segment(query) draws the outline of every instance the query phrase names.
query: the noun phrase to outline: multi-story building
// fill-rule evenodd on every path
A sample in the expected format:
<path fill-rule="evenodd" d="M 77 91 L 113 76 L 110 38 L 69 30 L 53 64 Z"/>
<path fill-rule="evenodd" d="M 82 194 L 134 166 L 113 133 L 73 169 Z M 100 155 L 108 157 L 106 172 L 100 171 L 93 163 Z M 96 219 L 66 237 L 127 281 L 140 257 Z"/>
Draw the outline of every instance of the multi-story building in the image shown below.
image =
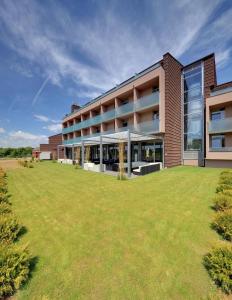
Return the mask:
<path fill-rule="evenodd" d="M 128 144 L 127 158 L 134 162 L 149 162 L 153 161 L 162 162 L 164 167 L 170 167 L 179 165 L 210 166 L 232 166 L 232 83 L 217 86 L 215 62 L 215 55 L 211 54 L 188 65 L 184 66 L 170 54 L 166 53 L 160 61 L 118 85 L 97 98 L 80 107 L 74 105 L 70 114 L 66 115 L 63 120 L 63 142 L 66 158 L 75 159 L 76 148 L 82 146 L 82 157 L 84 153 L 84 145 L 90 145 L 90 161 L 100 161 L 110 164 L 118 159 L 118 144 L 121 140 Z"/>

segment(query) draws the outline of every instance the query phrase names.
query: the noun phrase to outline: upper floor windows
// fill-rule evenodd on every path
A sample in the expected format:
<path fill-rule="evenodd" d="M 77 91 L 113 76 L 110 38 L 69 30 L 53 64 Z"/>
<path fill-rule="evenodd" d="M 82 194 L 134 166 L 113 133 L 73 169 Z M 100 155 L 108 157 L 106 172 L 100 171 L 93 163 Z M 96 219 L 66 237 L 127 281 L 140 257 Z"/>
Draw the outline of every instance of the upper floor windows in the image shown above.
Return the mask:
<path fill-rule="evenodd" d="M 223 109 L 225 108 L 221 109 L 218 111 L 212 112 L 211 115 L 211 120 L 214 121 L 220 120 L 225 118 L 225 109 Z"/>
<path fill-rule="evenodd" d="M 158 111 L 154 111 L 153 114 L 153 120 L 158 120 L 159 118 L 159 112 Z"/>

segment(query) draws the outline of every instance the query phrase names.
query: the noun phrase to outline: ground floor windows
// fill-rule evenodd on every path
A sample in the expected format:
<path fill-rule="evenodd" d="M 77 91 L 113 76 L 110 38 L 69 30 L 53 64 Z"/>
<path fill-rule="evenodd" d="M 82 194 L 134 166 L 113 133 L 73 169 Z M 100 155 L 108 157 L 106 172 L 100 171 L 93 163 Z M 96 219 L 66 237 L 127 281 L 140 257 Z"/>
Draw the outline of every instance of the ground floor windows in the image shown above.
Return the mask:
<path fill-rule="evenodd" d="M 225 147 L 225 136 L 223 135 L 214 135 L 216 136 L 212 136 L 211 139 L 211 148 L 213 149 L 217 149 Z"/>
<path fill-rule="evenodd" d="M 131 161 L 134 162 L 142 161 L 145 162 L 163 162 L 163 142 L 158 140 L 157 141 L 137 142 L 131 142 Z M 111 163 L 112 162 L 118 162 L 119 158 L 118 144 L 109 144 L 107 145 L 103 145 L 103 161 Z M 96 163 L 100 161 L 100 145 L 91 145 L 90 148 L 90 161 L 96 162 Z M 72 147 L 66 147 L 66 157 L 72 160 Z M 125 161 L 127 161 L 127 144 L 126 142 L 124 147 L 125 153 L 124 152 Z M 75 153 L 75 146 L 74 148 L 74 155 Z M 86 146 L 85 149 L 86 152 Z M 81 152 L 80 155 L 81 157 Z"/>

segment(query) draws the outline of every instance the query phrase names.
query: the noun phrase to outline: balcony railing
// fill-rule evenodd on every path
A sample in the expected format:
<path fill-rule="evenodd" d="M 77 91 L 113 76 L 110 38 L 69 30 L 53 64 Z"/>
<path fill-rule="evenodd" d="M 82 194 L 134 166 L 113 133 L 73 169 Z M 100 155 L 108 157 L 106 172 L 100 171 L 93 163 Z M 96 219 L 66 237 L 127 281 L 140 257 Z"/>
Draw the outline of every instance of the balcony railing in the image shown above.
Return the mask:
<path fill-rule="evenodd" d="M 232 147 L 222 147 L 218 148 L 210 148 L 209 151 L 212 152 L 232 152 Z"/>
<path fill-rule="evenodd" d="M 225 118 L 225 119 L 210 121 L 208 125 L 209 125 L 208 128 L 209 133 L 219 133 L 228 132 L 232 132 L 232 118 Z"/>
<path fill-rule="evenodd" d="M 71 144 L 80 143 L 81 141 L 86 139 L 89 138 L 98 137 L 96 136 L 111 134 L 128 130 L 136 132 L 140 132 L 145 134 L 158 133 L 159 131 L 159 121 L 158 119 L 156 120 L 138 123 L 136 126 L 132 125 L 129 125 L 125 127 L 121 127 L 116 129 L 113 129 L 101 132 L 102 133 L 94 133 L 90 135 L 86 135 L 84 136 L 71 139 L 65 140 L 63 142 L 64 145 Z"/>
<path fill-rule="evenodd" d="M 112 120 L 116 118 L 125 116 L 132 113 L 140 111 L 144 109 L 152 107 L 159 104 L 159 92 L 154 92 L 154 93 L 144 96 L 140 98 L 136 101 L 134 102 L 130 102 L 115 109 L 110 110 L 102 114 L 81 122 L 73 125 L 69 127 L 65 128 L 62 129 L 62 133 L 64 134 L 79 130 L 85 128 L 106 122 Z"/>

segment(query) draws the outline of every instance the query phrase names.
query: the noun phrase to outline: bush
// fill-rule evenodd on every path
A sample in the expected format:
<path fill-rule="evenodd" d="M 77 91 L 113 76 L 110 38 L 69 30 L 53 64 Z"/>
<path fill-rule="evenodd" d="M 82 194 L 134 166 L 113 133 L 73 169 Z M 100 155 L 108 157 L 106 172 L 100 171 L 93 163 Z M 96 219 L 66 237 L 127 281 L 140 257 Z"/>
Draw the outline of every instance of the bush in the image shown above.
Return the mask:
<path fill-rule="evenodd" d="M 221 234 L 223 238 L 227 240 L 232 241 L 232 212 L 231 210 L 221 213 L 217 214 L 216 219 L 215 217 L 213 224 L 212 222 L 212 227 L 220 234 Z"/>
<path fill-rule="evenodd" d="M 216 189 L 216 191 L 217 193 L 222 192 L 224 192 L 226 190 L 232 190 L 232 186 L 227 184 L 219 184 Z"/>
<path fill-rule="evenodd" d="M 0 192 L 0 204 L 4 203 L 9 204 L 11 204 L 9 200 L 9 195 L 6 194 L 8 193 L 4 193 Z"/>
<path fill-rule="evenodd" d="M 218 286 L 226 293 L 228 294 L 232 292 L 232 249 L 224 247 L 225 248 L 215 248 L 209 253 L 204 256 L 203 263 L 207 270 L 210 276 L 216 284 Z"/>
<path fill-rule="evenodd" d="M 30 168 L 34 168 L 34 166 L 31 162 L 30 165 L 29 163 L 27 167 Z"/>
<path fill-rule="evenodd" d="M 13 247 L 0 247 L 0 298 L 12 295 L 15 291 L 19 289 L 22 284 L 28 279 L 29 272 L 30 260 L 27 249 L 21 249 Z"/>
<path fill-rule="evenodd" d="M 7 193 L 7 185 L 5 180 L 1 178 L 0 179 L 0 193 Z"/>
<path fill-rule="evenodd" d="M 13 215 L 14 214 L 6 214 L 4 215 L 0 215 L 0 239 L 1 243 L 10 243 L 16 240 L 18 236 L 20 231 L 22 230 L 22 226 L 21 226 Z"/>
<path fill-rule="evenodd" d="M 230 185 L 232 189 L 232 172 L 230 176 L 229 174 L 220 176 L 219 184 L 223 184 Z"/>
<path fill-rule="evenodd" d="M 6 203 L 2 202 L 4 203 L 0 203 L 0 215 L 7 214 L 11 213 L 12 212 L 11 209 L 10 205 Z"/>
<path fill-rule="evenodd" d="M 222 193 L 220 193 L 215 197 L 214 202 L 214 206 L 215 210 L 219 211 L 223 211 L 228 209 L 232 209 L 232 197 L 229 195 Z"/>

